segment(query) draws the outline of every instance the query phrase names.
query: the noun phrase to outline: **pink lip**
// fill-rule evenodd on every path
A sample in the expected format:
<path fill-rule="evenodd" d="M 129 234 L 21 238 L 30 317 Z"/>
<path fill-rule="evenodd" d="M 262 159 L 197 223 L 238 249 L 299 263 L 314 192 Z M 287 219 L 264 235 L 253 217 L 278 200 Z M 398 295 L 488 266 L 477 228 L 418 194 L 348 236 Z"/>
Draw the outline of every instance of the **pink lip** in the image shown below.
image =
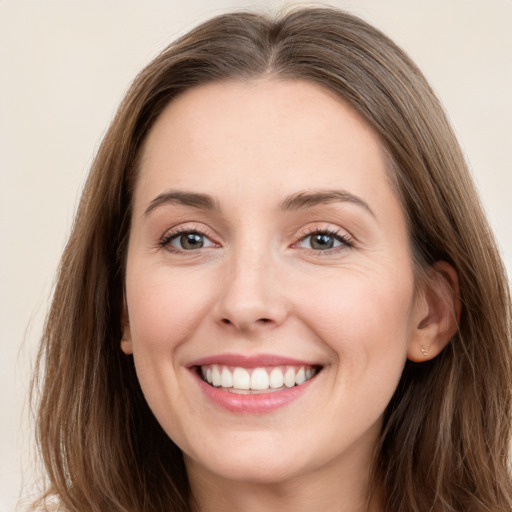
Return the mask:
<path fill-rule="evenodd" d="M 285 366 L 319 366 L 318 364 L 301 360 L 270 354 L 260 354 L 251 356 L 228 353 L 205 357 L 191 362 L 187 365 L 201 390 L 210 402 L 226 410 L 236 413 L 255 414 L 265 414 L 280 408 L 299 398 L 308 390 L 315 377 L 298 386 L 293 387 L 267 393 L 251 394 L 239 394 L 230 392 L 214 387 L 203 381 L 199 374 L 198 367 L 215 364 L 236 367 L 243 367 L 248 369 L 260 367 Z"/>
<path fill-rule="evenodd" d="M 272 412 L 294 401 L 304 394 L 309 388 L 312 382 L 316 380 L 316 376 L 301 385 L 269 393 L 255 394 L 239 394 L 228 392 L 212 386 L 202 380 L 196 372 L 192 370 L 195 379 L 204 395 L 214 404 L 219 407 L 234 413 L 259 415 Z"/>
<path fill-rule="evenodd" d="M 236 354 L 226 353 L 206 357 L 193 361 L 186 366 L 189 368 L 207 365 L 216 364 L 249 368 L 277 366 L 319 366 L 318 364 L 300 360 L 269 354 L 261 354 L 252 356 L 248 356 Z"/>

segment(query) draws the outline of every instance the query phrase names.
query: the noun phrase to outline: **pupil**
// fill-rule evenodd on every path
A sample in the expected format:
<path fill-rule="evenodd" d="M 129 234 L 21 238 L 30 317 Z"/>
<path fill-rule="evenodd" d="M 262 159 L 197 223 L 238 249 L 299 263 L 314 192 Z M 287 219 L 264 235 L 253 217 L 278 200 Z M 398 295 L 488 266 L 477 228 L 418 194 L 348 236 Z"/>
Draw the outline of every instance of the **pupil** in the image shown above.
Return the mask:
<path fill-rule="evenodd" d="M 181 245 L 183 248 L 188 250 L 193 249 L 201 248 L 203 245 L 203 237 L 196 233 L 190 233 L 181 235 L 180 240 Z"/>
<path fill-rule="evenodd" d="M 325 234 L 318 234 L 313 237 L 311 244 L 313 249 L 325 250 L 332 248 L 334 244 L 334 240 L 332 236 Z"/>

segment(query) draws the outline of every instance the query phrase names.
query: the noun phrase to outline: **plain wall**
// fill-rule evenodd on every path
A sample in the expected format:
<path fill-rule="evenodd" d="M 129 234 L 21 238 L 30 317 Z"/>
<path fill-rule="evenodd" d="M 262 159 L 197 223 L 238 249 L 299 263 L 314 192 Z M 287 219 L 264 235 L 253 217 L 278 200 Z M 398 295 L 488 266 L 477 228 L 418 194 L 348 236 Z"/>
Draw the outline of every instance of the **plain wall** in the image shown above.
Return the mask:
<path fill-rule="evenodd" d="M 30 497 L 34 475 L 32 432 L 28 416 L 28 383 L 58 261 L 71 225 L 79 193 L 93 156 L 119 102 L 135 74 L 170 41 L 206 18 L 233 8 L 243 7 L 275 10 L 281 2 L 210 0 L 146 1 L 0 0 L 0 346 L 0 512 L 12 512 L 19 497 Z M 512 0 L 353 0 L 329 2 L 359 15 L 385 31 L 413 57 L 441 97 L 469 159 L 488 214 L 497 235 L 510 274 L 512 270 L 512 210 L 511 203 L 512 180 L 511 151 L 512 135 Z"/>

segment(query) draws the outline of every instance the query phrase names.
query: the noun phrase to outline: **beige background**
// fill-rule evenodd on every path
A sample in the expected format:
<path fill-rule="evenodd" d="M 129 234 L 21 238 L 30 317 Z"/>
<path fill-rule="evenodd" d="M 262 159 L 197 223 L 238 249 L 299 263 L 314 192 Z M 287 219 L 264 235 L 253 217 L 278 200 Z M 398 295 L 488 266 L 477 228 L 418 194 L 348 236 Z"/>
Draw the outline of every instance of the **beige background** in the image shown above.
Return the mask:
<path fill-rule="evenodd" d="M 282 3 L 274 1 L 182 0 L 102 0 L 0 0 L 0 287 L 0 512 L 12 512 L 20 495 L 27 496 L 31 492 L 34 468 L 27 400 L 28 381 L 57 263 L 69 230 L 81 186 L 96 148 L 123 94 L 136 72 L 173 38 L 206 18 L 234 7 L 276 8 Z M 510 275 L 512 268 L 512 208 L 509 201 L 512 189 L 511 143 L 512 139 L 512 0 L 338 0 L 330 3 L 353 11 L 384 30 L 416 60 L 442 98 L 469 159 L 490 218 L 499 239 Z"/>

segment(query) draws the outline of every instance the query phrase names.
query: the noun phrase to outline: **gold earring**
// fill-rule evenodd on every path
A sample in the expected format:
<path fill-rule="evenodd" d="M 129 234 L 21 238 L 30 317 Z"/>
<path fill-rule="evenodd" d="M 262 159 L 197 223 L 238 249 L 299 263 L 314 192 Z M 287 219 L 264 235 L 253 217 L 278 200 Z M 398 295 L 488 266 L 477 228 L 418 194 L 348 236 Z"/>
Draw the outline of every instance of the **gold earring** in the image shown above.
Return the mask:
<path fill-rule="evenodd" d="M 422 345 L 420 350 L 423 355 L 423 356 L 427 357 L 428 355 L 428 349 L 423 345 Z"/>
<path fill-rule="evenodd" d="M 121 350 L 124 354 L 128 355 L 132 354 L 132 344 L 130 339 L 125 339 L 124 335 L 121 340 L 120 345 Z"/>

